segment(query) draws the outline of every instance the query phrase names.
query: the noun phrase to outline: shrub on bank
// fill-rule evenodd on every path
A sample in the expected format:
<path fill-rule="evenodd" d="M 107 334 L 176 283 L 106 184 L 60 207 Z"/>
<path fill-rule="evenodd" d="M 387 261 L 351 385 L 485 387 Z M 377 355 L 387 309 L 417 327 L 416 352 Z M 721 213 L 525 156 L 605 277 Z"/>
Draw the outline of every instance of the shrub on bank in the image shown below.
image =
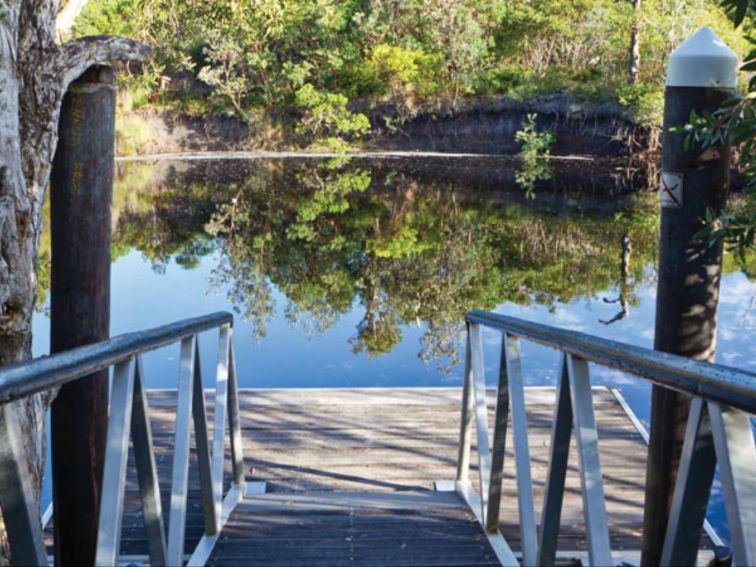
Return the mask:
<path fill-rule="evenodd" d="M 74 31 L 81 35 L 112 33 L 134 37 L 156 47 L 153 61 L 121 75 L 120 81 L 134 108 L 156 104 L 181 109 L 193 116 L 231 114 L 251 124 L 262 113 L 299 105 L 298 94 L 307 84 L 323 96 L 346 97 L 348 108 L 358 103 L 363 110 L 378 106 L 392 109 L 382 122 L 393 132 L 420 113 L 454 114 L 462 105 L 463 97 L 495 95 L 526 101 L 538 96 L 566 93 L 578 102 L 619 101 L 641 125 L 659 126 L 665 62 L 671 50 L 697 27 L 710 24 L 737 52 L 744 53 L 747 46 L 715 0 L 644 0 L 636 13 L 631 3 L 606 0 L 518 0 L 510 1 L 458 0 L 449 4 L 433 0 L 409 0 L 405 2 L 349 0 L 220 0 L 209 2 L 158 0 L 101 0 L 87 4 Z M 637 24 L 640 67 L 636 78 L 629 77 L 631 30 Z"/>

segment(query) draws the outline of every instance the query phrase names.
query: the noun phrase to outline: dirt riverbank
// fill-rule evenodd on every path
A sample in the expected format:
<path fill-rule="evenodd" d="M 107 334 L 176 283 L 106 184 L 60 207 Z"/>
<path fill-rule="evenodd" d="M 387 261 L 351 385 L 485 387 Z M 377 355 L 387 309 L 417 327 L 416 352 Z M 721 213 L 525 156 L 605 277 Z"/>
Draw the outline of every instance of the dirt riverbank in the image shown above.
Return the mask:
<path fill-rule="evenodd" d="M 389 106 L 360 110 L 368 115 L 373 126 L 371 136 L 362 142 L 362 148 L 368 150 L 428 151 L 502 155 L 518 154 L 521 144 L 514 137 L 530 114 L 536 114 L 538 129 L 552 129 L 557 137 L 552 152 L 556 156 L 576 155 L 610 157 L 641 155 L 657 148 L 655 133 L 633 123 L 628 113 L 617 104 L 579 104 L 562 95 L 527 103 L 501 98 L 467 100 L 455 112 L 437 113 L 421 113 L 402 125 L 388 127 L 392 110 Z M 297 141 L 291 134 L 291 124 L 297 119 L 294 114 L 281 113 L 265 115 L 250 123 L 224 114 L 196 118 L 168 108 L 147 108 L 119 115 L 118 148 L 119 155 L 149 154 L 210 151 L 288 150 L 297 148 Z"/>

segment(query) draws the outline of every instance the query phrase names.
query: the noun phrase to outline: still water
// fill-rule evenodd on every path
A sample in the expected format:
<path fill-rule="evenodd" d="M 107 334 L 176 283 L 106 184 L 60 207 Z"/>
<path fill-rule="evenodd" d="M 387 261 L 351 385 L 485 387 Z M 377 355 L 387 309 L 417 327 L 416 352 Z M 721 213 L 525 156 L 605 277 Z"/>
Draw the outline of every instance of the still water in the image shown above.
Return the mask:
<path fill-rule="evenodd" d="M 656 282 L 655 268 L 658 211 L 655 196 L 635 170 L 623 164 L 563 165 L 548 179 L 524 190 L 521 173 L 504 159 L 424 159 L 374 160 L 298 160 L 120 163 L 114 191 L 111 335 L 138 330 L 218 310 L 235 312 L 235 343 L 240 387 L 461 386 L 463 316 L 468 309 L 483 308 L 643 346 L 652 346 Z M 755 311 L 756 282 L 728 256 L 721 286 L 717 352 L 719 362 L 756 371 Z M 594 367 L 594 383 L 617 386 L 643 422 L 649 415 L 649 386 L 616 372 Z M 524 342 L 523 363 L 527 385 L 555 384 L 557 353 Z M 144 359 L 148 388 L 174 388 L 177 379 L 178 347 L 153 352 Z M 49 235 L 42 242 L 40 309 L 34 320 L 35 356 L 49 352 L 46 292 Z M 500 336 L 486 333 L 486 367 L 492 384 L 498 368 Z M 205 376 L 211 377 L 216 337 L 204 336 L 201 343 Z M 622 270 L 622 236 L 628 235 L 631 248 L 627 270 Z"/>

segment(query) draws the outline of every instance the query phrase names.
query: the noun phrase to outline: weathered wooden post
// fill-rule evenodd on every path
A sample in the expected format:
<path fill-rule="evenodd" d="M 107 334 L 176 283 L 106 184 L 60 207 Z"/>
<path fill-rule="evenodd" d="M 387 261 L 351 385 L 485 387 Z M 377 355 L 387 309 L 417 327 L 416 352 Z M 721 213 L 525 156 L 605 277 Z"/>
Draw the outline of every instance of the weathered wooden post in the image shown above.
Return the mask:
<path fill-rule="evenodd" d="M 725 205 L 729 187 L 730 155 L 729 142 L 704 148 L 693 142 L 686 149 L 684 142 L 686 134 L 669 130 L 686 126 L 693 110 L 699 113 L 717 110 L 725 100 L 733 96 L 737 78 L 738 58 L 710 28 L 704 26 L 670 55 L 665 94 L 662 169 L 660 184 L 661 220 L 659 273 L 657 293 L 654 349 L 710 361 L 714 360 L 716 322 L 722 255 L 722 244 L 710 245 L 707 239 L 695 236 L 704 226 L 705 212 L 721 213 Z M 652 396 L 650 445 L 647 468 L 642 565 L 648 566 L 659 564 L 689 407 L 688 397 L 654 385 Z M 697 525 L 701 527 L 706 506 L 703 502 L 700 521 Z M 696 525 L 697 519 L 691 518 L 691 525 Z"/>
<path fill-rule="evenodd" d="M 91 68 L 70 86 L 63 103 L 59 125 L 59 140 L 51 175 L 52 272 L 51 277 L 51 351 L 58 352 L 109 338 L 110 292 L 111 203 L 114 162 L 114 140 L 115 94 L 111 68 L 99 66 Z M 62 387 L 51 407 L 51 426 L 55 548 L 55 564 L 61 566 L 94 564 L 97 537 L 97 526 L 107 430 L 108 404 L 108 371 L 104 370 Z"/>

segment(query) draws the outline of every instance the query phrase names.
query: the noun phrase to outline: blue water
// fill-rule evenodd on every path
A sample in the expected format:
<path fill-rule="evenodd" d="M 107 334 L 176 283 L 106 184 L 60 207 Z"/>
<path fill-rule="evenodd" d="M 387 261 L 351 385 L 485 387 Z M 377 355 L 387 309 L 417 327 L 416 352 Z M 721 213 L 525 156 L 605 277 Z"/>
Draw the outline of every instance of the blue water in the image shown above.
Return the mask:
<path fill-rule="evenodd" d="M 292 387 L 461 386 L 462 366 L 442 356 L 421 360 L 429 321 L 401 316 L 396 326 L 401 338 L 381 355 L 355 351 L 355 336 L 366 315 L 365 294 L 359 292 L 327 318 L 327 324 L 306 309 L 296 309 L 298 302 L 271 280 L 279 277 L 272 268 L 266 278 L 273 306 L 268 315 L 264 338 L 257 338 L 259 322 L 236 314 L 234 332 L 239 385 L 252 388 Z M 217 242 L 189 263 L 184 258 L 185 252 L 167 253 L 156 264 L 155 255 L 135 246 L 126 246 L 112 265 L 111 336 L 219 310 L 245 311 L 231 293 L 236 282 L 219 280 L 217 274 L 229 251 Z M 530 288 L 531 301 L 497 301 L 495 311 L 650 348 L 653 338 L 656 282 L 652 263 L 644 263 L 633 281 L 633 300 L 625 317 L 609 325 L 602 323 L 618 313 L 619 304 L 606 302 L 617 298 L 620 292 L 619 273 L 614 284 L 588 290 L 562 301 L 539 302 L 536 294 L 552 290 Z M 722 278 L 717 339 L 717 360 L 722 363 L 756 371 L 756 341 L 752 340 L 756 323 L 756 284 L 739 269 L 732 269 Z M 592 367 L 594 383 L 618 387 L 636 414 L 648 425 L 650 385 L 608 369 Z M 558 353 L 526 342 L 522 346 L 526 385 L 555 385 Z M 148 388 L 175 388 L 178 371 L 178 346 L 150 353 L 144 359 Z M 169 179 L 139 193 L 142 200 L 165 203 L 166 194 L 184 207 L 192 207 L 181 202 L 182 180 Z M 497 332 L 484 332 L 486 370 L 493 385 L 498 367 L 500 338 Z M 49 348 L 49 320 L 43 309 L 34 318 L 34 356 L 46 354 Z M 200 339 L 202 359 L 207 385 L 211 384 L 217 342 L 215 333 L 206 333 Z M 198 214 L 192 230 L 206 239 L 205 226 L 213 210 L 237 189 L 224 182 L 218 182 L 221 194 L 211 208 Z M 362 200 L 374 192 L 372 207 L 389 197 L 382 193 L 383 184 L 356 196 L 347 195 L 355 212 L 363 209 Z M 143 213 L 124 207 L 118 222 L 120 228 Z M 350 210 L 322 215 L 319 221 L 326 223 L 354 213 Z M 548 193 L 532 202 L 518 200 L 518 207 L 535 208 L 548 199 Z M 570 207 L 580 209 L 584 198 L 580 193 L 569 198 Z M 712 518 L 726 534 L 720 506 Z M 606 215 L 607 226 L 615 221 L 620 205 Z M 436 190 L 437 186 L 420 179 L 420 191 L 428 183 L 427 191 Z M 408 213 L 406 224 L 412 227 L 416 217 Z M 325 275 L 336 269 L 325 263 L 322 270 Z M 302 189 L 294 201 L 300 204 L 306 191 Z M 287 186 L 276 186 L 276 191 L 287 192 Z M 49 501 L 49 485 L 42 496 Z M 408 260 L 397 255 L 396 263 Z M 403 270 L 413 269 L 411 260 Z M 366 255 L 364 251 L 354 256 L 359 259 Z M 300 245 L 292 238 L 291 247 Z M 487 208 L 497 210 L 496 202 Z M 196 235 L 187 241 L 196 243 Z"/>
<path fill-rule="evenodd" d="M 389 353 L 375 357 L 353 353 L 348 343 L 363 315 L 359 304 L 340 317 L 332 328 L 321 334 L 310 334 L 299 325 L 289 323 L 284 316 L 286 297 L 276 289 L 274 299 L 279 307 L 266 337 L 258 341 L 252 339 L 252 323 L 236 317 L 234 333 L 240 387 L 260 388 L 295 387 L 456 386 L 462 384 L 462 368 L 458 363 L 449 375 L 417 358 L 425 324 L 402 325 L 402 341 Z M 156 273 L 138 251 L 132 251 L 112 265 L 111 334 L 115 335 L 161 325 L 171 321 L 221 310 L 234 311 L 223 290 L 213 289 L 207 281 L 218 260 L 215 256 L 205 257 L 195 269 L 187 270 L 171 262 L 164 273 Z M 655 304 L 655 281 L 649 280 L 636 290 L 641 302 L 625 319 L 608 326 L 598 322 L 615 314 L 617 307 L 602 300 L 618 295 L 613 287 L 590 297 L 581 297 L 553 308 L 537 305 L 523 306 L 510 303 L 498 305 L 496 312 L 571 329 L 650 348 L 653 342 L 653 324 Z M 722 280 L 717 341 L 717 359 L 724 364 L 756 371 L 756 343 L 752 339 L 756 326 L 756 311 L 749 300 L 756 294 L 756 286 L 742 272 L 727 274 Z M 555 384 L 559 355 L 550 349 L 523 342 L 523 362 L 527 386 Z M 619 387 L 635 412 L 644 422 L 648 417 L 648 388 L 644 382 L 609 369 L 593 367 L 594 382 Z M 145 358 L 147 386 L 151 388 L 175 388 L 178 371 L 177 360 L 178 346 L 148 354 Z M 484 334 L 486 367 L 492 384 L 498 369 L 500 333 L 486 330 Z M 35 357 L 49 352 L 49 318 L 41 313 L 34 318 Z M 204 376 L 212 383 L 213 360 L 216 355 L 215 333 L 209 332 L 200 337 Z"/>

